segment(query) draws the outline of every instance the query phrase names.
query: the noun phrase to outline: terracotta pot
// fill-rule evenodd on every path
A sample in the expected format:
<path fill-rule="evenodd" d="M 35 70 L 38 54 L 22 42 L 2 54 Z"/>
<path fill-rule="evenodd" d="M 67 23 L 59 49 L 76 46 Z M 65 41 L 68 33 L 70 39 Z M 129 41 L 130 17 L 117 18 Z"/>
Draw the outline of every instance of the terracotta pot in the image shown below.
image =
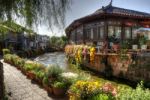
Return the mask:
<path fill-rule="evenodd" d="M 47 86 L 49 85 L 43 83 L 43 88 L 50 94 L 54 93 L 53 92 L 53 90 L 51 86 Z"/>
<path fill-rule="evenodd" d="M 65 95 L 66 90 L 62 88 L 53 87 L 53 91 L 54 95 L 58 96 L 62 96 Z"/>
<path fill-rule="evenodd" d="M 48 80 L 51 82 L 55 81 L 56 78 L 52 77 L 48 77 Z"/>
<path fill-rule="evenodd" d="M 36 80 L 41 86 L 42 84 L 42 79 L 36 78 Z"/>
<path fill-rule="evenodd" d="M 35 79 L 35 74 L 32 72 L 28 71 L 26 74 L 28 78 L 32 80 L 33 79 Z"/>
<path fill-rule="evenodd" d="M 25 75 L 26 75 L 26 71 L 23 69 L 21 69 L 21 72 Z"/>
<path fill-rule="evenodd" d="M 15 67 L 19 70 L 20 70 L 22 69 L 18 66 Z"/>
<path fill-rule="evenodd" d="M 49 94 L 53 94 L 53 90 L 52 87 L 48 87 L 47 93 L 48 92 Z"/>

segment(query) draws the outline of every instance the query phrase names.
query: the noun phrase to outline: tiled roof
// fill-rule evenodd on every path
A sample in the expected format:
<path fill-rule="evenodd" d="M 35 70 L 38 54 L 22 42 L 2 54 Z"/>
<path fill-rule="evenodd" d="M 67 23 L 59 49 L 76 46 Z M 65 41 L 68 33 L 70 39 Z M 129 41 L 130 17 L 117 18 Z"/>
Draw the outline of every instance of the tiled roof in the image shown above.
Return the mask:
<path fill-rule="evenodd" d="M 124 17 L 128 17 L 131 18 L 129 17 L 136 18 L 145 19 L 145 18 L 149 20 L 150 18 L 150 13 L 148 13 L 137 11 L 126 9 L 112 6 L 111 4 L 107 5 L 109 6 L 103 7 L 100 9 L 99 9 L 93 13 L 91 14 L 76 20 L 69 25 L 66 29 L 66 33 L 68 30 L 68 32 L 74 28 L 74 27 L 79 25 L 85 22 L 88 22 L 90 20 L 98 19 L 102 16 L 101 15 L 103 16 L 104 15 L 112 15 Z"/>
<path fill-rule="evenodd" d="M 104 12 L 108 14 L 115 14 L 126 15 L 133 16 L 146 17 L 150 17 L 150 14 L 148 13 L 136 11 L 122 8 L 111 6 L 113 5 L 109 5 L 105 7 L 101 7 L 103 8 L 97 10 L 97 11 L 90 15 L 94 15 L 104 13 Z"/>

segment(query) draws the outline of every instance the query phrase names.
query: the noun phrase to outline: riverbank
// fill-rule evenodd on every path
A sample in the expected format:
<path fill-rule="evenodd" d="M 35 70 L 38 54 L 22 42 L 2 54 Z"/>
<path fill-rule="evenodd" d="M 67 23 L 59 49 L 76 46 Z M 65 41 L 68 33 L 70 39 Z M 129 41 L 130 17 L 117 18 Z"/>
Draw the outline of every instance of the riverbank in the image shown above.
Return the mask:
<path fill-rule="evenodd" d="M 48 95 L 47 92 L 38 85 L 34 83 L 30 80 L 23 74 L 18 70 L 15 67 L 3 62 L 3 60 L 0 61 L 3 63 L 4 67 L 4 79 L 6 91 L 8 96 L 8 100 L 57 100 L 53 97 Z M 57 98 L 57 99 L 58 100 L 65 100 L 65 98 Z"/>
<path fill-rule="evenodd" d="M 71 86 L 67 87 L 70 89 L 66 91 L 70 94 L 69 95 L 70 100 L 72 100 L 71 98 L 74 97 L 76 97 L 82 98 L 82 94 L 83 92 L 84 94 L 84 89 L 83 91 L 82 88 L 78 88 L 78 85 L 84 85 L 80 87 L 89 86 L 87 85 L 92 86 L 93 89 L 95 89 L 95 87 L 100 89 L 99 93 L 101 91 L 103 91 L 104 95 L 108 96 L 108 97 L 111 96 L 111 98 L 115 98 L 112 100 L 116 100 L 118 98 L 122 98 L 118 100 L 123 100 L 123 96 L 124 97 L 127 95 L 128 98 L 134 98 L 133 95 L 140 97 L 141 95 L 137 94 L 136 94 L 139 89 L 137 88 L 140 88 L 140 94 L 142 94 L 143 97 L 147 96 L 149 92 L 149 90 L 146 90 L 142 88 L 142 82 L 135 90 L 127 86 L 116 84 L 113 83 L 109 81 L 103 81 L 100 79 L 98 78 L 96 81 L 96 77 L 92 76 L 87 72 L 86 73 L 81 70 L 77 69 L 76 69 L 74 73 L 66 72 L 64 72 L 65 77 L 68 77 L 68 75 L 72 75 L 74 76 L 79 75 L 79 78 L 78 76 L 77 81 L 72 83 Z M 34 62 L 30 61 L 30 64 L 29 62 L 25 62 L 24 66 L 20 65 L 20 63 L 17 64 L 16 62 L 17 60 L 15 55 L 12 55 L 12 57 L 10 61 L 9 58 L 9 54 L 6 58 L 5 56 L 5 61 L 13 65 L 15 65 L 16 68 L 20 70 L 28 77 L 33 80 L 35 80 L 34 79 L 38 81 L 38 85 L 39 84 L 41 84 L 41 78 L 40 80 L 37 80 L 37 78 L 32 76 L 34 73 L 33 72 L 37 69 L 32 69 L 38 67 L 39 64 L 38 64 Z M 48 73 L 46 72 L 45 71 L 43 72 L 48 74 L 45 75 L 51 75 L 50 73 L 54 71 L 52 68 L 54 68 L 54 70 L 57 66 L 50 67 L 46 68 L 43 69 L 49 70 Z M 58 85 L 55 84 L 55 83 L 56 82 L 52 83 L 51 82 L 53 78 L 50 78 L 50 87 L 48 86 L 50 88 Z M 70 79 L 66 81 L 63 81 L 66 83 L 61 83 L 61 81 L 59 80 L 57 80 L 59 84 L 63 84 L 63 86 L 70 81 Z M 131 96 L 126 94 L 128 90 L 133 93 L 132 97 L 128 97 Z M 88 93 L 91 93 L 88 95 L 92 95 L 93 95 L 94 91 L 93 92 L 89 91 Z M 109 88 L 105 91 L 101 90 L 101 88 L 105 88 L 103 89 Z M 32 67 L 27 66 L 27 64 L 30 65 L 34 65 L 35 67 L 32 66 Z M 86 94 L 85 94 L 84 95 L 87 99 L 88 97 L 89 96 Z M 57 78 L 60 75 L 62 75 L 57 73 Z M 74 90 L 75 87 L 77 89 L 76 93 Z M 81 92 L 78 96 L 78 92 L 77 91 L 79 91 Z M 36 71 L 35 75 L 38 75 L 39 71 L 38 74 Z M 106 91 L 110 93 L 109 95 L 106 92 Z M 30 71 L 29 69 L 27 70 L 26 68 L 30 68 Z M 44 87 L 46 85 L 42 85 L 43 88 Z M 43 78 L 42 78 L 43 81 L 45 79 Z M 75 99 L 73 100 L 78 100 L 79 99 Z M 136 99 L 132 99 L 130 100 L 134 100 Z M 80 94 L 81 96 L 81 97 L 79 97 Z M 21 61 L 20 57 L 18 60 L 20 59 Z M 43 70 L 38 70 L 41 71 Z M 76 72 L 78 71 L 79 73 Z M 65 78 L 60 78 L 63 79 Z M 109 100 L 111 99 L 106 99 Z M 73 92 L 73 96 L 72 94 Z M 148 96 L 147 98 L 149 98 Z M 127 100 L 126 98 L 125 100 Z M 48 79 L 49 81 L 49 78 Z M 76 78 L 75 79 L 76 81 Z"/>

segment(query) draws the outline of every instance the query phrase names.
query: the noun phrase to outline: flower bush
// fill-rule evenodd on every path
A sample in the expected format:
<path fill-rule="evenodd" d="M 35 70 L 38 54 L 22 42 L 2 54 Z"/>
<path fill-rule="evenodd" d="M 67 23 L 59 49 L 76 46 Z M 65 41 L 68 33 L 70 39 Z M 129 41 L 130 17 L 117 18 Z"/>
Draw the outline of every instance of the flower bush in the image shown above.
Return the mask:
<path fill-rule="evenodd" d="M 138 85 L 136 89 L 128 88 L 121 88 L 119 91 L 118 95 L 117 96 L 117 100 L 150 100 L 150 90 L 148 89 L 144 89 L 143 84 L 143 82 L 142 82 L 139 84 Z"/>
<path fill-rule="evenodd" d="M 77 64 L 83 63 L 81 62 L 86 59 L 87 54 L 89 53 L 90 57 L 90 63 L 93 64 L 94 63 L 96 50 L 94 47 L 92 47 L 85 45 L 68 45 L 65 47 L 65 51 L 66 55 L 74 55 L 75 60 Z"/>
<path fill-rule="evenodd" d="M 46 73 L 48 77 L 48 78 L 52 78 L 57 79 L 63 71 L 58 65 L 50 65 L 48 68 L 47 66 Z"/>
<path fill-rule="evenodd" d="M 81 98 L 79 99 L 88 98 L 88 96 L 90 96 L 95 92 L 100 89 L 101 85 L 99 82 L 95 81 L 78 81 L 70 87 L 69 92 L 70 92 L 79 96 Z M 70 100 L 73 100 L 71 98 L 73 97 L 71 95 Z"/>
<path fill-rule="evenodd" d="M 69 72 L 63 72 L 63 71 L 59 66 L 53 65 L 50 66 L 46 68 L 45 66 L 39 63 L 31 61 L 28 61 L 19 57 L 20 56 L 10 54 L 6 54 L 5 56 L 4 54 L 4 61 L 8 63 L 13 64 L 13 62 L 15 66 L 20 67 L 23 69 L 25 69 L 26 72 L 32 72 L 34 73 L 36 77 L 33 77 L 39 80 L 40 80 L 41 83 L 43 83 L 43 87 L 46 88 L 47 91 L 50 91 L 50 88 L 55 87 L 66 89 L 68 89 L 69 97 L 70 100 L 149 100 L 150 98 L 150 90 L 143 87 L 143 83 L 139 84 L 136 89 L 128 88 L 130 87 L 120 88 L 119 86 L 119 88 L 110 83 L 103 83 L 103 84 L 97 81 L 92 81 L 91 77 L 88 75 L 81 73 L 78 74 Z M 55 79 L 52 83 L 49 79 L 50 76 L 55 77 Z"/>

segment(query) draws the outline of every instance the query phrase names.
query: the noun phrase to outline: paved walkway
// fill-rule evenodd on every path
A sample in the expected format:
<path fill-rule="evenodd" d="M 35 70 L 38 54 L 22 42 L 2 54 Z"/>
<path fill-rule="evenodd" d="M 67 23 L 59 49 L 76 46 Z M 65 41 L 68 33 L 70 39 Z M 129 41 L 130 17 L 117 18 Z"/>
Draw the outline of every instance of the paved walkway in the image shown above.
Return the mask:
<path fill-rule="evenodd" d="M 32 85 L 31 80 L 27 79 L 25 75 L 22 74 L 21 71 L 17 70 L 15 67 L 11 66 L 10 65 L 3 62 L 4 70 L 4 79 L 6 90 L 6 91 L 8 94 L 9 100 L 64 100 L 62 99 L 54 99 L 48 96 L 47 92 L 41 88 L 36 84 L 33 84 Z"/>

